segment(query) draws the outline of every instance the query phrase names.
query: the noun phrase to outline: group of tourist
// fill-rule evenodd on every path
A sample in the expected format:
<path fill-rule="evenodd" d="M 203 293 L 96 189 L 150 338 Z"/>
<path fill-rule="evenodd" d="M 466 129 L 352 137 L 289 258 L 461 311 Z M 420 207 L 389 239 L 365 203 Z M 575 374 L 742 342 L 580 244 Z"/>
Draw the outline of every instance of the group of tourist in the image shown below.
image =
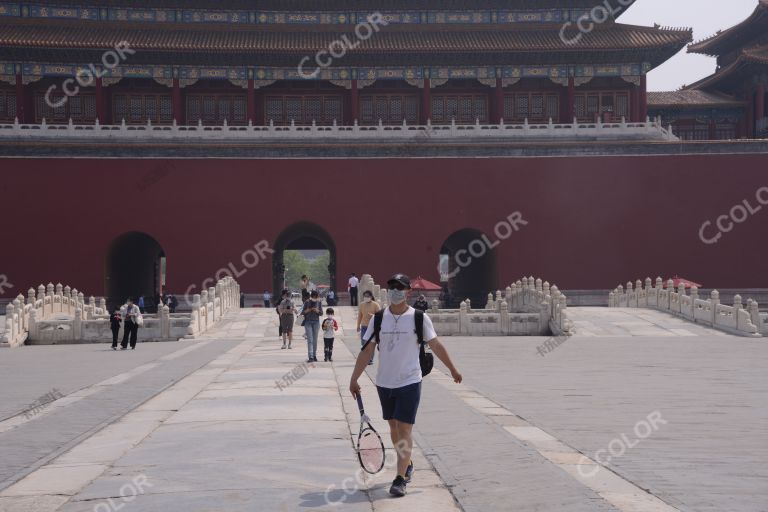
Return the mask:
<path fill-rule="evenodd" d="M 127 350 L 130 343 L 131 350 L 135 350 L 138 336 L 138 329 L 143 323 L 143 314 L 146 312 L 144 295 L 141 295 L 136 304 L 130 296 L 123 305 L 118 308 L 115 308 L 110 316 L 110 327 L 112 334 L 112 349 L 117 350 L 120 327 L 123 326 L 123 338 L 121 344 L 121 350 Z M 168 307 L 170 313 L 175 313 L 178 305 L 178 300 L 174 294 L 166 294 L 158 297 L 158 303 Z"/>
<path fill-rule="evenodd" d="M 129 297 L 124 305 L 115 309 L 110 317 L 110 326 L 113 339 L 111 349 L 117 350 L 119 332 L 122 324 L 124 330 L 123 338 L 121 344 L 121 350 L 127 350 L 129 343 L 131 350 L 135 350 L 137 342 L 138 332 L 139 326 L 143 324 L 143 313 L 139 305 L 133 303 L 133 299 Z"/>
<path fill-rule="evenodd" d="M 171 294 L 167 294 L 159 295 L 156 294 L 154 297 L 154 304 L 161 304 L 165 306 L 168 306 L 170 313 L 175 313 L 176 309 L 178 306 L 178 300 L 175 295 Z M 142 314 L 147 312 L 146 303 L 144 295 L 140 295 L 135 305 L 139 308 L 139 310 Z"/>
<path fill-rule="evenodd" d="M 304 328 L 307 342 L 308 357 L 307 362 L 317 362 L 317 351 L 320 332 L 322 328 L 324 346 L 324 362 L 331 362 L 332 358 L 335 333 L 338 329 L 338 324 L 334 317 L 334 310 L 330 307 L 325 310 L 325 319 L 321 322 L 323 315 L 323 306 L 322 301 L 317 290 L 311 290 L 299 311 L 291 298 L 291 291 L 285 288 L 281 294 L 281 299 L 276 307 L 276 311 L 279 316 L 279 334 L 282 339 L 282 349 L 292 349 L 293 333 L 293 327 L 297 318 L 302 317 L 301 324 Z"/>

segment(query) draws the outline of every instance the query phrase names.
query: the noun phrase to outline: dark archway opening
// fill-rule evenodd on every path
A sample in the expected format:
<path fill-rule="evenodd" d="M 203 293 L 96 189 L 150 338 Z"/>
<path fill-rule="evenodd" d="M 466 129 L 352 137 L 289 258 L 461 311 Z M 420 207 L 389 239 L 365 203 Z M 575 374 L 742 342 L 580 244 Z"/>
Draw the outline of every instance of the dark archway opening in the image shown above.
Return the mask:
<path fill-rule="evenodd" d="M 314 260 L 315 264 L 322 264 L 323 269 L 314 276 L 310 275 L 311 280 L 317 285 L 326 284 L 336 293 L 336 270 L 337 264 L 335 243 L 328 233 L 318 225 L 308 222 L 299 222 L 285 229 L 278 237 L 274 245 L 273 266 L 273 288 L 275 297 L 279 296 L 280 291 L 285 287 L 295 291 L 299 288 L 298 277 L 294 275 L 296 269 L 287 269 L 286 260 L 293 256 L 291 252 L 300 252 L 307 258 Z M 320 282 L 327 277 L 328 283 Z M 327 289 L 321 291 L 327 293 Z"/>
<path fill-rule="evenodd" d="M 129 296 L 136 302 L 140 296 L 144 296 L 146 310 L 152 312 L 156 310 L 165 280 L 165 254 L 159 243 L 153 238 L 146 234 L 139 232 L 129 232 L 120 236 L 113 241 L 108 251 L 105 268 L 105 290 L 108 307 L 113 308 L 123 304 Z"/>
<path fill-rule="evenodd" d="M 497 284 L 497 272 L 495 251 L 488 242 L 488 237 L 478 230 L 472 229 L 464 229 L 454 233 L 445 240 L 440 252 L 440 267 L 441 279 L 446 306 L 452 308 L 458 307 L 459 303 L 465 299 L 469 298 L 473 308 L 483 308 L 487 300 L 487 293 L 495 291 Z"/>

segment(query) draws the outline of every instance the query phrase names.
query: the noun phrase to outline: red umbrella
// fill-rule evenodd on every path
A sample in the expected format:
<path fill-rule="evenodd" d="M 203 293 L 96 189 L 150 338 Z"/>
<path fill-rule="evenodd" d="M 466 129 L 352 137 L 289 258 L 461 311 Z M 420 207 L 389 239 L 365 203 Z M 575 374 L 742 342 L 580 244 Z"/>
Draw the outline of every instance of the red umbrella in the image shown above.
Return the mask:
<path fill-rule="evenodd" d="M 442 290 L 442 286 L 438 285 L 419 276 L 411 281 L 411 288 L 415 290 L 434 291 L 438 291 Z"/>
<path fill-rule="evenodd" d="M 315 286 L 317 287 L 315 288 L 330 288 L 330 286 L 326 284 L 320 284 Z"/>
<path fill-rule="evenodd" d="M 702 285 L 698 283 L 689 280 L 675 275 L 672 279 L 674 288 L 677 289 L 680 284 L 684 284 L 685 288 L 689 289 L 693 287 L 702 288 Z"/>

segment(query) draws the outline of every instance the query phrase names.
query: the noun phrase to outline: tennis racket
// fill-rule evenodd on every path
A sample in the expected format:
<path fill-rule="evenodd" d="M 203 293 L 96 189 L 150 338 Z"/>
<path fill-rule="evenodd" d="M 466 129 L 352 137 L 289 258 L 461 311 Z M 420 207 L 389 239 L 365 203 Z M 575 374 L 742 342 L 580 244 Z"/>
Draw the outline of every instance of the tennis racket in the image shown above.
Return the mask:
<path fill-rule="evenodd" d="M 357 401 L 361 417 L 361 421 L 357 447 L 358 458 L 361 466 L 364 471 L 370 474 L 376 474 L 383 469 L 385 462 L 385 455 L 384 446 L 380 436 L 370 423 L 370 419 L 365 412 L 361 396 L 358 392 Z"/>

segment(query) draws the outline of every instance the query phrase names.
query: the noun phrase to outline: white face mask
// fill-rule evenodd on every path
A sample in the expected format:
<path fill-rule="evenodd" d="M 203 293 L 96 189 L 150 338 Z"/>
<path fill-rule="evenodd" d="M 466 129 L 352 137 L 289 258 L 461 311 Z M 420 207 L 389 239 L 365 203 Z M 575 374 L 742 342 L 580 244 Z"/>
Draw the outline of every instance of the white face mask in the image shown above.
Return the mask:
<path fill-rule="evenodd" d="M 396 305 L 402 304 L 406 299 L 406 290 L 398 290 L 388 290 L 388 297 L 391 304 Z"/>
<path fill-rule="evenodd" d="M 373 300 L 369 297 L 365 297 L 364 300 L 364 302 L 369 303 Z"/>

